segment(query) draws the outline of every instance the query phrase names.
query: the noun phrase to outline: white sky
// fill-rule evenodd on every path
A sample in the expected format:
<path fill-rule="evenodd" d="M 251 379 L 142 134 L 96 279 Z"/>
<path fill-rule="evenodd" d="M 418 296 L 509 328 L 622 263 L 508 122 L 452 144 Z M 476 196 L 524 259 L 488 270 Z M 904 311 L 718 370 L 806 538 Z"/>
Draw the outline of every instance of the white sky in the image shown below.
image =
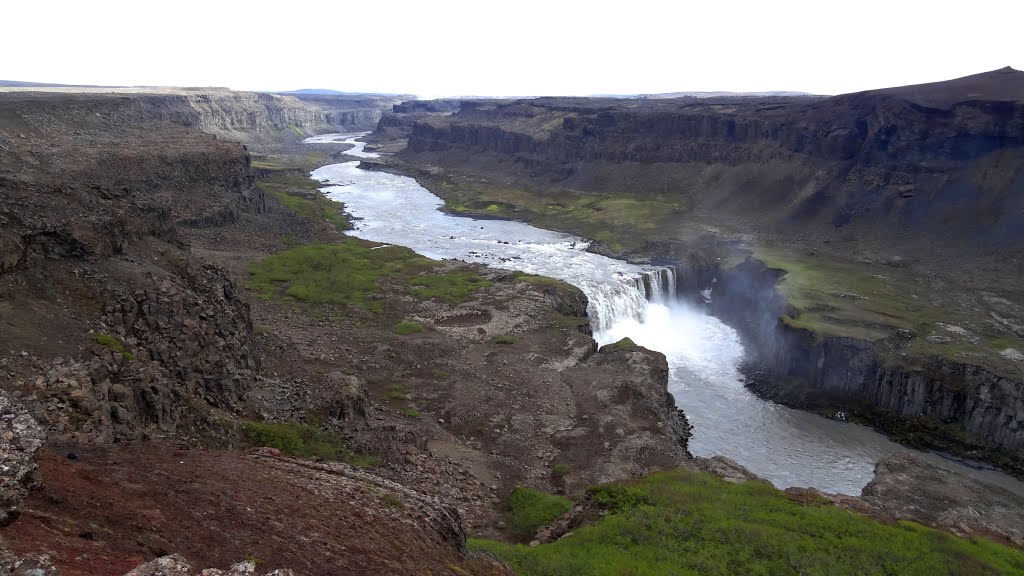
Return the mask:
<path fill-rule="evenodd" d="M 858 0 L 843 2 L 788 0 L 769 1 L 703 0 L 698 2 L 514 0 L 502 2 L 443 0 L 395 0 L 171 1 L 6 0 L 0 13 L 4 22 L 0 43 L 0 79 L 107 85 L 224 86 L 244 90 L 328 88 L 346 91 L 409 93 L 423 95 L 523 95 L 788 90 L 830 94 L 948 79 L 1007 66 L 1024 70 L 1024 0 Z"/>

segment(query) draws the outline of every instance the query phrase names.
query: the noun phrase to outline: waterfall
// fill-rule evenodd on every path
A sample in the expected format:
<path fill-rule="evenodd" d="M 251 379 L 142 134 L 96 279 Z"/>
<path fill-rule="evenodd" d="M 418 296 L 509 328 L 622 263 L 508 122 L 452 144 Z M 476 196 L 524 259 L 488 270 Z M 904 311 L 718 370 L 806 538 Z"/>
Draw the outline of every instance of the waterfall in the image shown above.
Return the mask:
<path fill-rule="evenodd" d="M 620 285 L 608 284 L 581 286 L 589 299 L 588 314 L 594 331 L 599 333 L 609 329 L 618 322 L 624 319 L 640 320 L 649 303 L 664 304 L 670 303 L 675 300 L 677 282 L 675 269 L 670 267 L 645 271 L 636 276 L 619 276 Z"/>

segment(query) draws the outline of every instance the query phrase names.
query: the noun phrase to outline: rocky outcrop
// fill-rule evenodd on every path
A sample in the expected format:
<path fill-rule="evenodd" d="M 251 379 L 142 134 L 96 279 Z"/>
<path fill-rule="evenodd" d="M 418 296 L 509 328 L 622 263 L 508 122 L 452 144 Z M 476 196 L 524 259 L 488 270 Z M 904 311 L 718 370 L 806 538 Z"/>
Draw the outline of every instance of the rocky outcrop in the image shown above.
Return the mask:
<path fill-rule="evenodd" d="M 241 405 L 259 372 L 260 356 L 253 338 L 248 306 L 240 300 L 223 269 L 208 265 L 182 269 L 180 276 L 151 276 L 135 290 L 111 293 L 101 319 L 103 330 L 94 333 L 93 358 L 86 360 L 66 360 L 55 363 L 45 374 L 22 386 L 34 389 L 41 405 L 39 418 L 58 439 L 107 442 L 140 439 L 156 434 L 179 434 L 185 438 L 196 432 L 216 430 L 220 426 L 210 421 L 206 406 L 234 413 Z"/>
<path fill-rule="evenodd" d="M 200 566 L 228 566 L 242 558 L 257 563 L 257 575 L 283 568 L 309 576 L 404 574 L 511 574 L 492 563 L 467 554 L 460 513 L 445 499 L 427 494 L 381 476 L 387 469 L 361 470 L 339 463 L 302 461 L 286 458 L 209 449 L 180 450 L 173 444 L 159 441 L 127 444 L 75 446 L 76 460 L 66 458 L 67 451 L 44 447 L 40 464 L 44 481 L 17 522 L 0 531 L 12 551 L 22 555 L 28 551 L 53 550 L 55 563 L 67 574 L 123 574 L 135 568 L 134 574 L 174 573 L 175 569 L 201 575 Z M 152 559 L 176 551 L 187 556 L 184 564 L 180 557 L 138 567 L 141 558 Z M 236 565 L 226 574 L 247 573 Z"/>
<path fill-rule="evenodd" d="M 49 555 L 45 554 L 37 555 L 30 555 L 22 557 L 17 557 L 3 549 L 2 545 L 0 545 L 0 576 L 59 576 L 60 573 L 54 565 Z"/>
<path fill-rule="evenodd" d="M 696 470 L 711 474 L 727 482 L 734 483 L 742 483 L 748 481 L 755 481 L 759 482 L 770 483 L 754 474 L 745 467 L 731 459 L 720 455 L 716 455 L 709 458 L 705 457 L 698 457 L 687 463 L 687 466 Z"/>
<path fill-rule="evenodd" d="M 950 471 L 928 463 L 908 453 L 896 453 L 883 459 L 876 465 L 874 478 L 863 490 L 861 498 L 895 518 L 910 520 L 946 530 L 963 537 L 984 536 L 1005 540 L 1017 547 L 1024 547 L 1024 498 L 1007 490 Z"/>
<path fill-rule="evenodd" d="M 39 426 L 26 408 L 14 400 L 5 391 L 0 391 L 0 527 L 9 525 L 18 517 L 19 509 L 30 490 L 39 484 L 37 456 L 46 439 L 45 431 Z M 56 571 L 47 555 L 33 555 L 18 557 L 7 550 L 2 539 L 0 539 L 0 576 L 57 576 Z"/>
<path fill-rule="evenodd" d="M 241 144 L 221 141 L 182 125 L 188 118 L 171 96 L 86 95 L 57 97 L 37 94 L 0 97 L 0 131 L 23 133 L 0 156 L 0 258 L 7 287 L 50 284 L 47 278 L 70 278 L 79 297 L 71 302 L 21 289 L 15 306 L 25 310 L 47 305 L 46 317 L 56 319 L 53 330 L 33 337 L 68 342 L 65 355 L 55 355 L 7 386 L 34 394 L 31 410 L 58 439 L 110 442 L 181 432 L 187 438 L 219 428 L 208 412 L 214 408 L 234 413 L 252 385 L 260 364 L 247 308 L 223 269 L 195 263 L 183 249 L 188 227 L 221 225 L 264 212 L 266 199 L 253 184 L 248 153 Z M 87 341 L 92 347 L 83 357 L 70 347 Z M 63 324 L 75 317 L 77 334 Z"/>
<path fill-rule="evenodd" d="M 145 563 L 128 572 L 125 576 L 245 576 L 257 574 L 256 563 L 251 561 L 246 561 L 232 565 L 228 570 L 212 569 L 205 569 L 197 572 L 180 554 L 161 557 Z M 287 569 L 278 569 L 267 573 L 263 576 L 294 576 L 294 572 Z"/>
<path fill-rule="evenodd" d="M 573 485 L 582 486 L 637 476 L 651 471 L 674 468 L 690 457 L 687 446 L 692 430 L 684 413 L 676 406 L 674 398 L 668 391 L 668 364 L 663 354 L 635 346 L 621 348 L 607 347 L 578 366 L 564 371 L 562 377 L 572 391 L 578 421 L 570 429 L 555 433 L 553 441 L 563 454 L 559 458 L 573 468 Z M 594 447 L 603 449 L 600 459 L 592 456 Z"/>
<path fill-rule="evenodd" d="M 36 473 L 36 454 L 45 441 L 45 432 L 36 422 L 25 407 L 14 401 L 4 392 L 0 391 L 0 527 L 9 524 L 17 517 L 18 508 L 32 486 L 37 482 Z"/>
<path fill-rule="evenodd" d="M 1019 474 L 1024 470 L 1024 383 L 999 375 L 983 368 L 944 358 L 930 358 L 920 366 L 898 365 L 886 360 L 886 354 L 909 343 L 899 337 L 874 343 L 854 338 L 822 336 L 790 325 L 783 319 L 790 307 L 774 287 L 785 272 L 767 268 L 757 260 L 749 259 L 738 266 L 703 273 L 717 279 L 708 309 L 741 332 L 751 353 L 747 368 L 747 386 L 760 396 L 796 408 L 833 411 L 842 409 L 909 444 L 946 450 L 997 463 Z M 700 284 L 685 287 L 691 290 Z"/>
<path fill-rule="evenodd" d="M 234 221 L 241 212 L 260 213 L 266 208 L 264 194 L 254 187 L 246 148 L 236 143 L 220 141 L 159 118 L 164 111 L 160 99 L 94 98 L 60 107 L 45 97 L 6 96 L 0 99 L 0 134 L 24 130 L 0 157 L 0 194 L 4 200 L 0 215 L 0 272 L 25 265 L 33 258 L 78 258 L 103 257 L 122 253 L 130 243 L 149 236 L 177 242 L 176 222 L 204 225 Z"/>

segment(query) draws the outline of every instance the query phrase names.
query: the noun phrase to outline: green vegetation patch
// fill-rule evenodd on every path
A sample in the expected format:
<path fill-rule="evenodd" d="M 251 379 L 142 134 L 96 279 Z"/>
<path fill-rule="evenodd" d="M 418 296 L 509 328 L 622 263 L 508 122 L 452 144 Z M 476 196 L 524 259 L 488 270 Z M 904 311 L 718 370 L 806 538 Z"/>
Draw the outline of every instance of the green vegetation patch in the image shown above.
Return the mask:
<path fill-rule="evenodd" d="M 339 243 L 297 246 L 270 256 L 249 266 L 250 277 L 247 285 L 262 298 L 285 296 L 313 303 L 356 305 L 372 311 L 382 311 L 383 304 L 372 296 L 379 291 L 381 281 L 390 278 L 400 280 L 408 277 L 414 293 L 423 298 L 438 296 L 450 301 L 457 301 L 472 291 L 490 285 L 486 282 L 471 280 L 476 276 L 462 271 L 438 272 L 434 270 L 440 263 L 418 255 L 406 248 L 394 246 L 374 247 L 368 243 L 351 239 Z M 430 290 L 423 292 L 425 286 Z"/>
<path fill-rule="evenodd" d="M 509 345 L 513 344 L 517 341 L 513 336 L 509 335 L 495 335 L 490 340 L 491 343 L 502 345 Z"/>
<path fill-rule="evenodd" d="M 421 332 L 425 329 L 419 322 L 411 321 L 402 321 L 394 326 L 393 330 L 396 334 L 403 335 L 409 335 Z"/>
<path fill-rule="evenodd" d="M 637 346 L 629 337 L 625 337 L 620 340 L 614 343 L 606 345 L 601 347 L 601 351 L 609 351 L 619 349 L 625 349 L 636 348 Z"/>
<path fill-rule="evenodd" d="M 410 397 L 410 393 L 407 387 L 403 385 L 395 385 L 390 388 L 385 395 L 386 399 L 391 400 L 395 400 L 406 399 Z"/>
<path fill-rule="evenodd" d="M 471 272 L 455 271 L 443 274 L 422 276 L 411 279 L 409 284 L 413 286 L 413 292 L 424 299 L 435 298 L 454 303 L 466 301 L 473 292 L 481 288 L 491 286 L 490 282 Z"/>
<path fill-rule="evenodd" d="M 768 267 L 787 271 L 777 288 L 794 310 L 792 314 L 780 317 L 781 321 L 793 328 L 809 330 L 820 336 L 840 336 L 875 341 L 890 337 L 898 330 L 907 330 L 915 336 L 905 351 L 911 358 L 911 367 L 920 367 L 927 358 L 942 356 L 985 367 L 1012 377 L 1024 376 L 1019 366 L 999 352 L 1007 348 L 1024 349 L 1024 340 L 995 325 L 984 305 L 974 298 L 968 303 L 956 293 L 934 289 L 927 279 L 902 268 L 824 256 L 813 256 L 779 248 L 756 248 L 753 255 Z M 883 345 L 877 350 L 884 355 L 891 350 Z M 906 363 L 905 359 L 890 358 L 895 362 Z M 964 326 L 965 333 L 954 332 Z"/>
<path fill-rule="evenodd" d="M 679 219 L 689 208 L 675 195 L 634 195 L 622 192 L 590 193 L 558 188 L 531 189 L 530 185 L 508 187 L 496 186 L 474 179 L 448 174 L 443 178 L 431 183 L 428 187 L 444 199 L 446 210 L 460 214 L 507 218 L 531 222 L 540 227 L 565 231 L 602 242 L 616 252 L 640 248 L 650 239 L 670 237 L 677 233 Z"/>
<path fill-rule="evenodd" d="M 418 410 L 413 408 L 405 407 L 399 409 L 398 412 L 401 415 L 410 418 L 418 418 L 422 417 L 422 413 Z"/>
<path fill-rule="evenodd" d="M 91 337 L 94 341 L 104 346 L 109 349 L 119 353 L 126 359 L 131 360 L 135 358 L 133 354 L 127 351 L 123 343 L 117 338 L 108 334 L 102 333 L 93 333 Z"/>
<path fill-rule="evenodd" d="M 289 169 L 275 163 L 254 161 L 251 166 L 269 173 L 259 180 L 259 186 L 272 195 L 288 210 L 313 221 L 327 221 L 339 230 L 347 230 L 353 227 L 344 212 L 344 204 L 330 199 L 319 191 L 322 184 L 310 178 L 304 171 Z"/>
<path fill-rule="evenodd" d="M 247 422 L 241 427 L 245 436 L 254 446 L 265 446 L 275 448 L 288 455 L 301 458 L 319 458 L 324 460 L 341 461 L 360 467 L 375 466 L 379 461 L 371 456 L 356 454 L 347 449 L 340 438 L 333 434 L 320 428 L 306 424 L 289 423 Z"/>
<path fill-rule="evenodd" d="M 758 481 L 734 485 L 707 474 L 679 470 L 655 474 L 639 480 L 605 485 L 591 490 L 592 497 L 611 510 L 609 515 L 553 543 L 532 547 L 482 540 L 470 540 L 470 548 L 489 551 L 510 565 L 518 575 L 722 575 L 858 575 L 959 575 L 1020 574 L 1024 569 L 1024 553 L 986 540 L 966 540 L 908 522 L 886 525 L 867 517 L 831 506 L 803 505 L 788 499 L 784 493 Z"/>
<path fill-rule="evenodd" d="M 571 471 L 570 465 L 563 463 L 557 463 L 552 466 L 551 472 L 552 476 L 557 479 L 561 479 L 568 475 Z"/>
<path fill-rule="evenodd" d="M 503 502 L 503 507 L 506 513 L 508 524 L 511 529 L 517 536 L 525 538 L 531 536 L 540 528 L 548 524 L 563 515 L 572 505 L 571 500 L 563 496 L 554 495 L 524 487 L 516 487 Z"/>

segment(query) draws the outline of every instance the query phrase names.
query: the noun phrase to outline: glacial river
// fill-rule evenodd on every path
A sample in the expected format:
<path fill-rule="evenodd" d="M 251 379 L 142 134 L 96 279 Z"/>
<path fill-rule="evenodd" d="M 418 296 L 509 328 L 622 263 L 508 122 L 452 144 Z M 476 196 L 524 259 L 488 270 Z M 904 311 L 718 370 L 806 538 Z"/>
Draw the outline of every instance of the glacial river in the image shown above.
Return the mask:
<path fill-rule="evenodd" d="M 343 203 L 356 220 L 353 235 L 370 240 L 406 246 L 425 256 L 476 262 L 558 278 L 582 288 L 590 302 L 589 315 L 600 345 L 628 336 L 638 344 L 665 353 L 670 369 L 669 389 L 693 426 L 689 449 L 695 456 L 725 455 L 781 488 L 807 485 L 824 491 L 856 495 L 871 480 L 875 463 L 889 453 L 908 450 L 868 428 L 786 408 L 757 398 L 743 386 L 738 367 L 745 351 L 736 332 L 700 308 L 674 299 L 675 278 L 666 270 L 639 266 L 587 252 L 585 240 L 511 221 L 479 220 L 440 213 L 443 202 L 411 178 L 357 168 L 358 160 L 321 167 L 311 176 L 324 183 L 323 193 Z M 914 452 L 933 463 L 959 470 L 1024 495 L 1024 485 L 996 471 L 972 469 L 933 454 Z M 377 157 L 356 139 L 364 134 L 330 134 L 306 139 L 307 143 L 342 143 L 355 145 L 347 154 L 356 157 Z"/>

